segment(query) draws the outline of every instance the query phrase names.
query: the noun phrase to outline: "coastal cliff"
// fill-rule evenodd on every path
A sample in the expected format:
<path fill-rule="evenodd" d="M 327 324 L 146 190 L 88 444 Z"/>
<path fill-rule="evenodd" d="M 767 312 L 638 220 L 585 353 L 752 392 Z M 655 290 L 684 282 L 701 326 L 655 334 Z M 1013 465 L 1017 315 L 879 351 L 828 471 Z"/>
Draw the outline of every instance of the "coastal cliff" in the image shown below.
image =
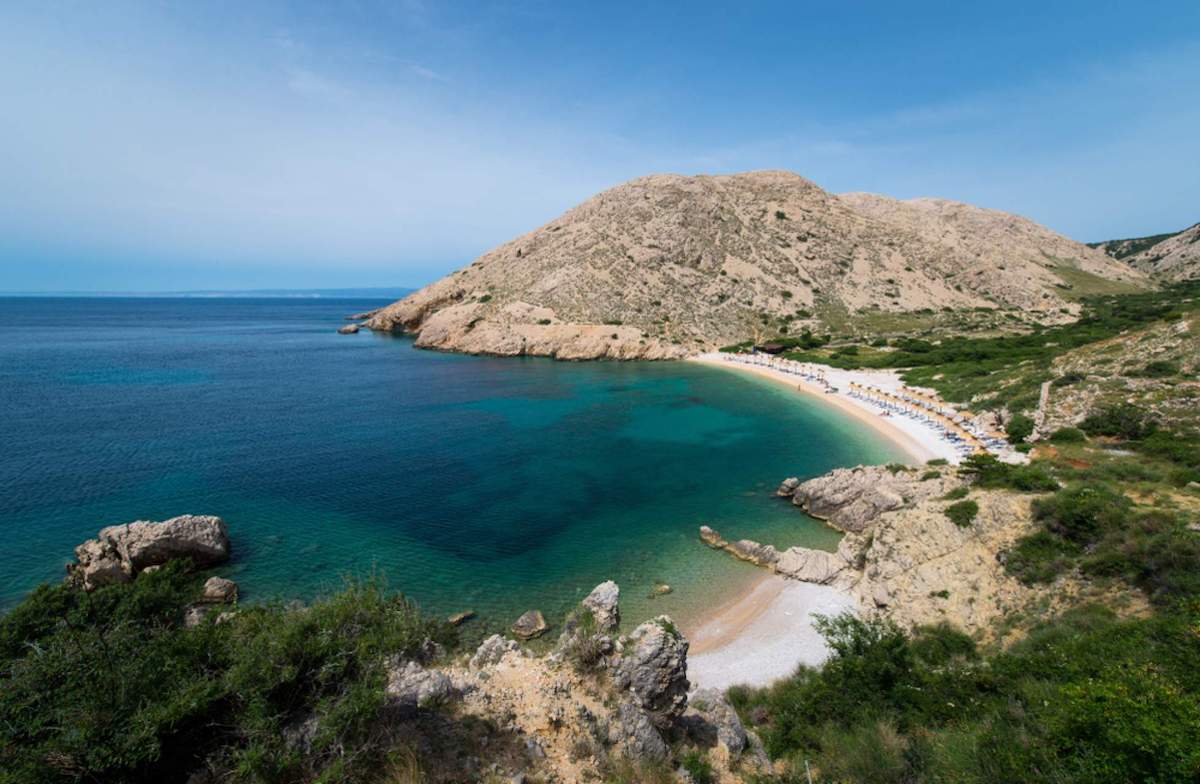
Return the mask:
<path fill-rule="evenodd" d="M 1095 249 L 1070 240 L 1017 216 L 940 200 L 899 201 L 866 194 L 833 195 L 790 171 L 762 171 L 724 176 L 655 175 L 636 179 L 597 195 L 540 228 L 497 247 L 456 272 L 371 315 L 364 324 L 374 330 L 414 333 L 419 347 L 479 354 L 552 356 L 562 359 L 671 359 L 781 331 L 825 328 L 846 314 L 986 309 L 1012 311 L 1016 319 L 1050 323 L 1069 320 L 1080 308 L 1067 294 L 1082 280 L 1109 280 L 1134 288 L 1147 285 L 1145 275 Z"/>

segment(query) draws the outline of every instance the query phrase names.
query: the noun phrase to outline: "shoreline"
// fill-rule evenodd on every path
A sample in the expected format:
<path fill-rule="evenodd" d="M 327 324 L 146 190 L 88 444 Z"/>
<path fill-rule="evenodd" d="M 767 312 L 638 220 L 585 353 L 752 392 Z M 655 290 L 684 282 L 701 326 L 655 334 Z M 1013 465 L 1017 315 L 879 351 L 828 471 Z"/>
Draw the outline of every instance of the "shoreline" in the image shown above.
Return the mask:
<path fill-rule="evenodd" d="M 836 615 L 845 611 L 857 611 L 857 603 L 851 595 L 833 587 L 802 582 L 765 572 L 748 589 L 713 611 L 707 618 L 684 630 L 689 639 L 688 676 L 693 688 L 714 688 L 723 690 L 738 683 L 761 688 L 792 674 L 801 665 L 816 666 L 828 658 L 828 647 L 813 623 L 815 615 Z"/>
<path fill-rule="evenodd" d="M 761 687 L 792 674 L 799 665 L 816 666 L 828 657 L 828 648 L 813 624 L 815 614 L 834 615 L 847 610 L 858 611 L 857 601 L 850 593 L 830 586 L 805 583 L 765 571 L 730 598 L 684 627 L 691 644 L 688 660 L 689 676 L 694 688 L 724 688 L 737 684 Z M 957 464 L 959 456 L 950 444 L 912 423 L 881 416 L 867 406 L 841 394 L 827 394 L 823 388 L 807 380 L 766 367 L 733 363 L 711 353 L 689 357 L 686 361 L 741 372 L 785 386 L 798 394 L 810 396 L 864 425 L 900 451 L 916 466 L 940 457 Z M 889 379 L 899 384 L 895 374 L 871 373 L 874 384 Z"/>
<path fill-rule="evenodd" d="M 921 465 L 932 459 L 945 459 L 955 465 L 962 459 L 952 445 L 939 438 L 932 432 L 906 419 L 881 416 L 865 404 L 841 394 L 827 394 L 823 388 L 804 379 L 767 367 L 741 364 L 725 360 L 720 354 L 708 353 L 689 357 L 686 361 L 748 374 L 787 386 L 794 392 L 815 398 L 863 424 L 905 454 L 914 465 Z M 831 372 L 863 379 L 869 378 L 875 384 L 885 387 L 884 379 L 899 381 L 893 372 L 841 371 L 830 368 Z"/>

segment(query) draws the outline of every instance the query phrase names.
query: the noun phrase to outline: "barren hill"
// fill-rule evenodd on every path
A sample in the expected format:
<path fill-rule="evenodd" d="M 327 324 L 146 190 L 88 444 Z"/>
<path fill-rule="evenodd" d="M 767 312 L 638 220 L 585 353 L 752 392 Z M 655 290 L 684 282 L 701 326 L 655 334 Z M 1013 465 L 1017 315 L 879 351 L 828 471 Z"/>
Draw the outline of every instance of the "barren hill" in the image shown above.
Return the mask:
<path fill-rule="evenodd" d="M 1142 251 L 1126 258 L 1126 262 L 1135 268 L 1152 276 L 1167 281 L 1180 281 L 1200 278 L 1200 222 L 1179 233 L 1171 235 Z"/>
<path fill-rule="evenodd" d="M 488 252 L 464 268 L 379 311 L 366 323 L 371 329 L 415 332 L 418 346 L 473 353 L 546 355 L 561 358 L 671 358 L 751 338 L 822 327 L 827 312 L 899 312 L 944 309 L 1005 308 L 1046 321 L 1064 320 L 1079 310 L 1073 296 L 1099 285 L 1146 286 L 1146 276 L 1103 254 L 1014 215 L 937 200 L 898 201 L 864 194 L 834 195 L 792 172 L 764 171 L 725 176 L 653 175 L 628 182 L 593 197 L 548 224 Z"/>

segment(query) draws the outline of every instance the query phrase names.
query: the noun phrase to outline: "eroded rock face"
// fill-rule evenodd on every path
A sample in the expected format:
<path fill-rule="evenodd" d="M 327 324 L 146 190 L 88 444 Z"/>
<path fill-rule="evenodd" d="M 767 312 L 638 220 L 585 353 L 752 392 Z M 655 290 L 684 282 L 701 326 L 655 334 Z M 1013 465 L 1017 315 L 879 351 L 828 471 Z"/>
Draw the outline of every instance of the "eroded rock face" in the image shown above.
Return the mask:
<path fill-rule="evenodd" d="M 612 678 L 615 687 L 630 694 L 637 705 L 647 712 L 652 722 L 661 727 L 668 727 L 680 716 L 686 706 L 689 683 L 686 677 L 688 642 L 676 628 L 669 617 L 665 615 L 639 625 L 625 642 L 620 658 L 615 666 Z"/>
<path fill-rule="evenodd" d="M 405 662 L 395 662 L 388 668 L 388 680 L 385 691 L 389 706 L 394 710 L 406 714 L 413 713 L 419 709 L 432 707 L 442 704 L 453 695 L 454 689 L 451 679 L 445 674 L 436 670 L 426 669 L 413 660 Z"/>
<path fill-rule="evenodd" d="M 469 666 L 471 670 L 476 671 L 498 664 L 507 654 L 520 652 L 520 647 L 515 641 L 505 638 L 498 634 L 493 634 L 482 643 L 470 660 Z"/>
<path fill-rule="evenodd" d="M 615 717 L 609 726 L 608 740 L 616 746 L 621 754 L 632 759 L 665 759 L 669 753 L 669 748 L 647 712 L 631 701 L 624 701 L 618 705 Z"/>
<path fill-rule="evenodd" d="M 89 591 L 106 584 L 128 581 L 145 569 L 161 565 L 173 559 L 188 558 L 199 568 L 214 565 L 229 559 L 230 544 L 226 524 L 217 516 L 184 515 L 161 522 L 141 521 L 103 528 L 96 539 L 87 541 L 76 548 L 77 563 L 68 566 L 69 579 Z"/>
<path fill-rule="evenodd" d="M 689 734 L 707 746 L 714 746 L 721 750 L 727 760 L 735 760 L 746 750 L 750 743 L 748 734 L 733 707 L 723 693 L 715 689 L 700 689 L 693 693 L 689 700 L 689 708 L 685 720 Z"/>
<path fill-rule="evenodd" d="M 895 470 L 885 466 L 858 466 L 850 469 L 836 469 L 826 474 L 801 483 L 795 478 L 786 479 L 777 491 L 777 495 L 792 498 L 792 502 L 814 517 L 825 520 L 832 526 L 845 532 L 861 532 L 871 525 L 879 515 L 927 498 L 942 495 L 963 483 L 952 471 L 939 471 L 939 477 L 923 480 L 925 469 Z"/>
<path fill-rule="evenodd" d="M 594 588 L 581 604 L 592 613 L 596 623 L 596 630 L 602 632 L 616 631 L 620 623 L 619 600 L 619 586 L 611 580 L 600 584 Z"/>

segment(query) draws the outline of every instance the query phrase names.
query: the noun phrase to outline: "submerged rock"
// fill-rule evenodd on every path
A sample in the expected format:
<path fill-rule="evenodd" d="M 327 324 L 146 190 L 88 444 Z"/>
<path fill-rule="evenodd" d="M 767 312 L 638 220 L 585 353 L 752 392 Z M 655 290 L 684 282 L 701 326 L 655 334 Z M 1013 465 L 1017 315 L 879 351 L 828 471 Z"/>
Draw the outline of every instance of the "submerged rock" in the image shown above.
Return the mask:
<path fill-rule="evenodd" d="M 511 628 L 512 633 L 521 639 L 528 640 L 541 636 L 548 628 L 545 618 L 539 610 L 530 610 L 520 616 Z"/>
<path fill-rule="evenodd" d="M 128 581 L 147 568 L 159 566 L 173 559 L 188 558 L 199 568 L 214 565 L 229 559 L 230 544 L 226 525 L 221 518 L 213 516 L 184 515 L 161 522 L 141 521 L 103 528 L 96 539 L 88 540 L 76 548 L 77 563 L 68 565 L 68 580 L 88 590 L 109 584 Z"/>
<path fill-rule="evenodd" d="M 467 610 L 450 615 L 447 620 L 448 623 L 453 626 L 458 626 L 475 617 L 476 615 L 475 611 L 471 610 Z"/>

